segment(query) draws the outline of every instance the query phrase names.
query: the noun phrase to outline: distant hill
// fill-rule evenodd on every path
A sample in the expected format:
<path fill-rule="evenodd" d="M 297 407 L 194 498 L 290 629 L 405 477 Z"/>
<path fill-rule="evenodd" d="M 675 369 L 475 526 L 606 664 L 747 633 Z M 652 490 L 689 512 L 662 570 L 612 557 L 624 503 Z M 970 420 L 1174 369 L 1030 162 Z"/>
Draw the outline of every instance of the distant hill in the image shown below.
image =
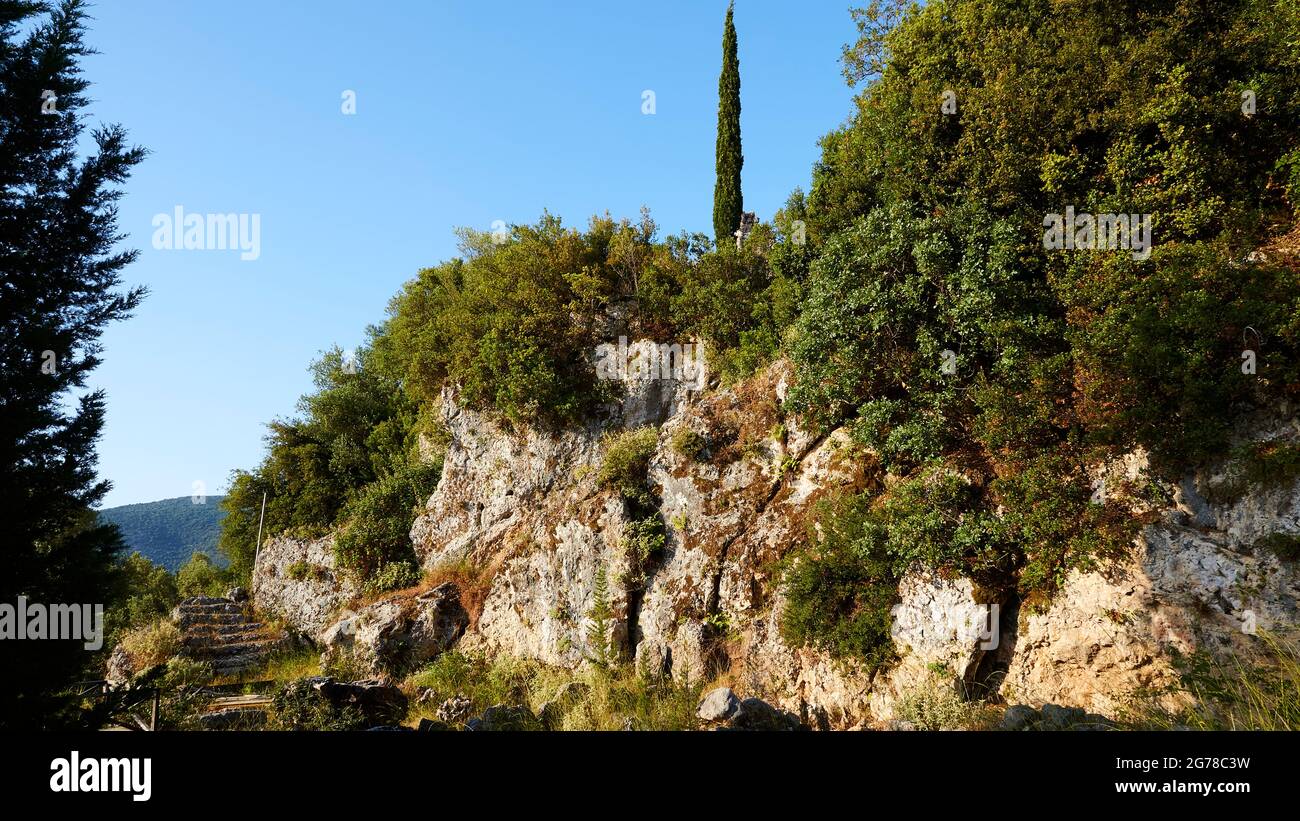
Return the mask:
<path fill-rule="evenodd" d="M 189 496 L 104 509 L 99 512 L 102 519 L 119 526 L 129 551 L 137 551 L 154 562 L 174 572 L 187 562 L 194 551 L 206 553 L 223 566 L 227 563 L 217 553 L 217 544 L 222 520 L 226 514 L 219 506 L 223 496 L 208 496 L 205 504 L 195 504 Z"/>

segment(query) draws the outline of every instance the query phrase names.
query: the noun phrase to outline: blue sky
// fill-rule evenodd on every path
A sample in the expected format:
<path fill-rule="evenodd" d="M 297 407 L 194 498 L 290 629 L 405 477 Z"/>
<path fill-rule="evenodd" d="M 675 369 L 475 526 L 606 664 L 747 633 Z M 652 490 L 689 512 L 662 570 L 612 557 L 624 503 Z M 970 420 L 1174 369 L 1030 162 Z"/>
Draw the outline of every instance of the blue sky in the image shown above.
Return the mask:
<path fill-rule="evenodd" d="M 575 226 L 597 213 L 633 217 L 646 204 L 664 232 L 710 231 L 717 88 L 725 0 L 673 0 L 648 4 L 597 2 L 345 2 L 341 0 L 116 0 L 96 5 L 89 40 L 100 52 L 84 64 L 92 96 L 91 122 L 119 122 L 152 154 L 128 182 L 119 217 L 129 245 L 143 251 L 124 278 L 152 291 L 134 317 L 106 331 L 104 363 L 90 381 L 108 392 L 108 420 L 100 448 L 100 472 L 115 484 L 106 506 L 188 495 L 197 480 L 213 495 L 223 491 L 233 468 L 250 468 L 262 458 L 266 421 L 293 414 L 297 398 L 311 387 L 306 366 L 324 348 L 361 344 L 366 325 L 382 321 L 388 301 L 419 269 L 456 255 L 454 227 L 535 221 L 545 208 Z M 852 93 L 839 74 L 839 49 L 855 35 L 846 0 L 799 3 L 740 0 L 736 13 L 742 76 L 745 207 L 768 219 L 795 186 L 807 187 L 819 137 L 848 116 Z M 260 214 L 260 257 L 242 262 L 238 251 L 154 250 L 152 220 L 180 205 L 188 213 Z M 356 92 L 356 115 L 340 112 L 346 90 Z M 655 91 L 656 114 L 642 115 L 644 90 Z"/>

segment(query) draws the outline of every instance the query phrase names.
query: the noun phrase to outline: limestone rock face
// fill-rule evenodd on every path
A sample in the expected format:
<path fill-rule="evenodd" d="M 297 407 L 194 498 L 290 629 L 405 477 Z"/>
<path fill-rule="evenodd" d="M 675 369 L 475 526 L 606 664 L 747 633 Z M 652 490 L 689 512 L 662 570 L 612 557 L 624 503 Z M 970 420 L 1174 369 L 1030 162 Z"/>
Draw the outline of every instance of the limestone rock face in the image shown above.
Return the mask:
<path fill-rule="evenodd" d="M 268 539 L 259 550 L 252 575 L 252 596 L 254 605 L 260 612 L 280 618 L 296 629 L 314 638 L 331 622 L 331 616 L 357 593 L 353 586 L 335 567 L 333 535 L 315 540 L 296 540 L 285 537 Z"/>
<path fill-rule="evenodd" d="M 871 694 L 872 714 L 879 719 L 892 717 L 897 700 L 935 675 L 952 683 L 976 683 L 980 676 L 980 665 L 987 655 L 997 653 L 1002 641 L 1001 603 L 979 603 L 972 581 L 963 578 L 947 579 L 927 571 L 918 570 L 905 575 L 899 585 L 900 602 L 893 608 L 891 636 L 900 660 L 876 681 Z"/>
<path fill-rule="evenodd" d="M 433 659 L 451 647 L 462 635 L 469 622 L 469 615 L 461 603 L 459 590 L 454 583 L 445 583 L 429 591 L 412 595 L 405 592 L 391 595 L 361 609 L 359 613 L 345 615 L 322 633 L 325 661 L 345 653 L 352 661 L 376 675 L 399 674 Z"/>
<path fill-rule="evenodd" d="M 877 673 L 783 641 L 779 627 L 784 603 L 779 564 L 809 539 L 809 514 L 820 499 L 839 492 L 879 491 L 887 479 L 842 429 L 814 435 L 781 409 L 792 373 L 783 361 L 732 388 L 701 391 L 693 385 L 631 373 L 623 380 L 626 397 L 583 426 L 556 431 L 505 427 L 489 415 L 461 407 L 452 391 L 444 391 L 440 412 L 449 438 L 441 481 L 411 529 L 412 543 L 426 570 L 462 578 L 457 568 L 473 568 L 472 620 L 459 646 L 577 668 L 590 654 L 589 617 L 597 568 L 607 569 L 616 645 L 644 671 L 692 681 L 724 677 L 733 687 L 812 727 L 863 727 L 892 720 L 899 697 L 938 671 L 956 683 L 981 684 L 1030 709 L 1048 704 L 1110 716 L 1132 690 L 1170 680 L 1170 649 L 1226 650 L 1251 644 L 1249 630 L 1296 624 L 1300 585 L 1295 566 L 1257 545 L 1271 535 L 1300 533 L 1300 483 L 1269 489 L 1239 487 L 1229 463 L 1160 487 L 1167 499 L 1151 503 L 1151 523 L 1121 559 L 1095 571 L 1072 573 L 1055 599 L 1041 613 L 977 589 L 967 580 L 914 571 L 903 578 L 892 636 L 900 661 Z M 649 468 L 649 490 L 665 531 L 665 548 L 639 578 L 630 575 L 624 539 L 631 521 L 618 494 L 599 485 L 603 433 L 657 424 L 660 438 Z M 1146 456 L 1136 452 L 1105 466 L 1098 477 L 1114 488 L 1145 479 Z M 1300 439 L 1300 425 L 1254 421 L 1243 437 Z"/>
<path fill-rule="evenodd" d="M 1300 480 L 1273 486 L 1251 486 L 1239 480 L 1240 465 L 1227 460 L 1185 477 L 1169 488 L 1170 503 L 1141 534 L 1124 560 L 1094 573 L 1072 572 L 1063 589 L 1043 613 L 1021 613 L 1002 692 L 1010 700 L 1036 705 L 1052 703 L 1111 715 L 1130 691 L 1171 682 L 1170 650 L 1186 653 L 1197 648 L 1215 653 L 1249 650 L 1261 630 L 1293 629 L 1300 620 L 1300 574 L 1295 563 L 1282 560 L 1265 546 L 1268 536 L 1300 533 Z M 1280 414 L 1260 414 L 1241 419 L 1233 433 L 1234 444 L 1300 441 L 1300 426 L 1285 406 Z M 1140 454 L 1124 469 L 1132 476 L 1135 459 L 1142 468 Z"/>
<path fill-rule="evenodd" d="M 780 365 L 737 389 L 704 394 L 681 382 L 628 378 L 626 399 L 585 428 L 560 431 L 506 430 L 487 415 L 458 406 L 452 393 L 444 392 L 442 417 L 450 439 L 439 486 L 410 532 L 417 554 L 429 571 L 469 562 L 490 578 L 481 611 L 461 646 L 577 668 L 590 653 L 589 614 L 597 567 L 605 566 L 610 583 L 615 644 L 644 670 L 692 680 L 756 664 L 762 669 L 745 688 L 800 714 L 809 711 L 803 697 L 827 700 L 833 712 L 861 717 L 866 711 L 865 684 L 842 684 L 836 665 L 818 654 L 779 646 L 772 607 L 776 589 L 773 564 L 807 537 L 804 514 L 826 493 L 862 484 L 862 473 L 845 455 L 849 440 L 843 431 L 815 438 L 778 412 L 790 371 Z M 623 540 L 628 521 L 621 498 L 598 485 L 603 433 L 660 423 L 660 440 L 648 474 L 666 531 L 665 552 L 638 587 L 618 583 L 628 569 Z M 683 427 L 698 433 L 706 444 L 703 454 L 683 455 L 672 444 Z M 820 695 L 824 681 L 836 695 Z M 836 698 L 856 706 L 836 708 Z"/>
<path fill-rule="evenodd" d="M 577 666 L 589 654 L 586 615 L 591 609 L 596 568 L 604 566 L 609 576 L 617 646 L 627 647 L 628 598 L 622 586 L 612 582 L 627 570 L 621 545 L 626 521 L 621 500 L 598 486 L 602 434 L 662 423 L 687 403 L 704 376 L 689 381 L 655 379 L 631 367 L 622 382 L 624 397 L 587 426 L 557 433 L 528 429 L 508 431 L 488 415 L 459 406 L 450 390 L 443 393 L 442 420 L 450 437 L 439 486 L 410 531 L 413 545 L 425 568 L 433 570 L 463 562 L 491 571 L 491 585 L 467 644 L 493 652 L 500 651 L 564 666 Z M 651 346 L 645 342 L 629 346 L 629 357 L 651 358 Z"/>
<path fill-rule="evenodd" d="M 1300 576 L 1293 565 L 1252 544 L 1268 532 L 1294 532 L 1300 501 L 1299 484 L 1250 494 L 1227 505 L 1204 503 L 1203 512 L 1212 524 L 1199 528 L 1191 525 L 1196 520 L 1173 511 L 1164 520 L 1145 528 L 1131 553 L 1118 565 L 1096 573 L 1072 572 L 1060 594 L 1043 613 L 1022 614 L 1003 690 L 1010 700 L 1032 704 L 1055 703 L 1112 715 L 1126 693 L 1173 681 L 1169 650 L 1237 651 L 1250 647 L 1258 631 L 1296 626 Z"/>

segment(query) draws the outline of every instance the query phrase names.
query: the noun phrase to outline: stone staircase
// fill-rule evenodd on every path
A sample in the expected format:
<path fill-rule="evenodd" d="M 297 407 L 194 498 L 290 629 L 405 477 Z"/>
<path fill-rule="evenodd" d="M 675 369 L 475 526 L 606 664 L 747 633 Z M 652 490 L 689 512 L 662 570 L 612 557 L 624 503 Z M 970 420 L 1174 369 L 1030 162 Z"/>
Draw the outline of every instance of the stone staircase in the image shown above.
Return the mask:
<path fill-rule="evenodd" d="M 261 666 L 272 653 L 286 645 L 287 636 L 278 633 L 250 616 L 243 603 L 231 598 L 199 596 L 183 600 L 174 610 L 172 616 L 182 635 L 182 653 L 189 658 L 210 663 L 216 677 L 237 676 L 246 671 Z"/>

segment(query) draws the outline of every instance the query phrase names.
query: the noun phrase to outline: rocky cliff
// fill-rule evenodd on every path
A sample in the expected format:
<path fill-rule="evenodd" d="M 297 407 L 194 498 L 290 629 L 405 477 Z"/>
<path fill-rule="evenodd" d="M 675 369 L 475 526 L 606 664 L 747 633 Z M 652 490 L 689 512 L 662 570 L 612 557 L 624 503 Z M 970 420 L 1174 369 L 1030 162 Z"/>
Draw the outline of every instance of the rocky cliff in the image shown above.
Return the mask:
<path fill-rule="evenodd" d="M 460 406 L 453 391 L 444 391 L 440 410 L 449 441 L 439 486 L 410 529 L 416 552 L 433 581 L 456 580 L 468 611 L 468 626 L 458 646 L 572 667 L 583 664 L 597 568 L 604 566 L 613 582 L 617 644 L 640 668 L 686 679 L 726 679 L 819 727 L 846 727 L 890 719 L 899 698 L 931 676 L 983 683 L 1011 703 L 1069 705 L 1111 715 L 1130 692 L 1169 681 L 1171 651 L 1231 649 L 1249 641 L 1254 630 L 1296 623 L 1300 577 L 1294 564 L 1259 546 L 1270 536 L 1300 532 L 1300 483 L 1233 490 L 1229 463 L 1157 488 L 1148 524 L 1123 558 L 1091 572 L 1074 572 L 1048 607 L 1035 612 L 1013 600 L 987 601 L 968 580 L 943 578 L 917 569 L 903 580 L 892 634 L 902 661 L 875 675 L 815 651 L 786 645 L 777 626 L 783 603 L 779 563 L 808 538 L 808 513 L 820 497 L 844 491 L 876 490 L 889 481 L 840 429 L 816 437 L 780 409 L 791 377 L 788 364 L 779 363 L 734 388 L 708 387 L 707 375 L 689 383 L 634 374 L 625 380 L 626 396 L 583 427 L 559 431 L 507 428 L 491 416 Z M 271 541 L 258 558 L 254 593 L 258 605 L 319 636 L 353 593 L 334 573 L 326 542 Z M 648 472 L 651 496 L 666 530 L 666 548 L 649 567 L 630 568 L 624 542 L 632 523 L 619 494 L 599 483 L 604 435 L 654 425 L 659 439 Z M 1243 422 L 1240 440 L 1300 439 L 1300 426 L 1274 421 Z M 1143 478 L 1145 459 L 1136 454 L 1104 469 Z M 301 576 L 302 562 L 323 571 Z"/>

